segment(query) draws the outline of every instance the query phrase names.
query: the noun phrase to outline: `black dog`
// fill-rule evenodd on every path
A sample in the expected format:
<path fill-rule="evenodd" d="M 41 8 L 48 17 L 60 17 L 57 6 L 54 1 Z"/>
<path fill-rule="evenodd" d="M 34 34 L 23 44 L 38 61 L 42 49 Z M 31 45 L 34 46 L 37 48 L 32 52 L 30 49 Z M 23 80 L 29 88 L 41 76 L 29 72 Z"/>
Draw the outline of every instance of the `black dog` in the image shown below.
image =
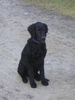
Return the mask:
<path fill-rule="evenodd" d="M 21 56 L 21 60 L 20 60 L 18 68 L 18 72 L 21 76 L 24 83 L 27 83 L 28 81 L 27 77 L 28 79 L 29 77 L 30 84 L 32 88 L 36 88 L 36 85 L 35 80 L 40 81 L 41 79 L 41 83 L 46 86 L 48 85 L 48 79 L 45 78 L 44 71 L 44 59 L 47 51 L 46 49 L 46 45 L 45 41 L 46 35 L 48 31 L 48 28 L 46 24 L 40 22 L 36 22 L 38 23 L 35 23 L 29 26 L 28 29 L 28 30 L 31 35 L 31 37 L 28 41 L 22 52 Z"/>

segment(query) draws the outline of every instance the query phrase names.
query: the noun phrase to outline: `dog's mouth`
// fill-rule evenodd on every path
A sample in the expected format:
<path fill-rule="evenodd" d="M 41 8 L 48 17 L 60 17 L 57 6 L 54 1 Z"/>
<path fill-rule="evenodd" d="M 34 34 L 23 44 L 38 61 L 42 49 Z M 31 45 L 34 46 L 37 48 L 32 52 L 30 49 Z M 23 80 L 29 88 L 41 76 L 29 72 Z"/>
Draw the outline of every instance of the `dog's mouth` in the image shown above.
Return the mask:
<path fill-rule="evenodd" d="M 42 37 L 37 40 L 39 43 L 45 43 L 45 37 Z"/>

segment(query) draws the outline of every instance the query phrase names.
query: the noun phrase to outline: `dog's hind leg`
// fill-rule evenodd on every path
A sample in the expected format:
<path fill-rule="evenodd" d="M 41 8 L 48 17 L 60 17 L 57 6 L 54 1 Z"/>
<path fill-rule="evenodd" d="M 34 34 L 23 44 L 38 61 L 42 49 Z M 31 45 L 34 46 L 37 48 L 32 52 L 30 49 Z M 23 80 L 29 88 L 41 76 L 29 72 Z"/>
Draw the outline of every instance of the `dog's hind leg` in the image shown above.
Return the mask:
<path fill-rule="evenodd" d="M 18 70 L 18 72 L 22 78 L 23 82 L 26 83 L 28 82 L 27 77 L 27 71 L 25 70 L 25 66 L 21 63 L 19 63 Z"/>

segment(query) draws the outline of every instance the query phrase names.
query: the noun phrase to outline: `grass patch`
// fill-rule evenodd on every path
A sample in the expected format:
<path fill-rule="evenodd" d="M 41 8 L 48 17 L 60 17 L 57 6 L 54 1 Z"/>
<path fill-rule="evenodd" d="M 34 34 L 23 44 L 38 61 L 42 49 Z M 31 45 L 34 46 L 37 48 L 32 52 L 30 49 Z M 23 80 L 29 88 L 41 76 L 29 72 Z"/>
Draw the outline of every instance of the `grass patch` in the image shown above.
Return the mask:
<path fill-rule="evenodd" d="M 70 16 L 75 17 L 75 0 L 25 0 L 29 2 L 30 2 L 30 3 L 35 5 L 38 6 L 42 7 L 48 10 L 51 10 L 56 11 L 64 15 L 66 15 Z"/>

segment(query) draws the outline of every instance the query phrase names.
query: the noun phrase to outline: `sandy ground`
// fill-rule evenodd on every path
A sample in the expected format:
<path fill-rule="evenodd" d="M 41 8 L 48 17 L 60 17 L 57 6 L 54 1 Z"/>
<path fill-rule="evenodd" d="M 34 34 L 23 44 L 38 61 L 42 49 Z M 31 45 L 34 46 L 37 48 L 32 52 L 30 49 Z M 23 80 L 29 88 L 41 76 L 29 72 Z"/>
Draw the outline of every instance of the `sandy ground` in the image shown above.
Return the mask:
<path fill-rule="evenodd" d="M 24 0 L 0 0 L 0 100 L 75 100 L 75 20 L 69 17 L 62 16 L 53 12 L 52 11 L 48 12 L 42 9 L 31 6 L 23 1 Z M 32 89 L 29 84 L 24 84 L 21 79 L 17 72 L 17 68 L 20 57 L 21 52 L 26 42 L 29 37 L 29 33 L 27 31 L 27 26 L 32 23 L 37 21 L 42 21 L 48 24 L 49 30 L 47 37 L 47 46 L 48 52 L 45 61 L 45 71 L 46 77 L 50 79 L 49 85 L 48 87 L 42 86 L 40 82 L 37 83 L 37 87 L 36 89 Z"/>

